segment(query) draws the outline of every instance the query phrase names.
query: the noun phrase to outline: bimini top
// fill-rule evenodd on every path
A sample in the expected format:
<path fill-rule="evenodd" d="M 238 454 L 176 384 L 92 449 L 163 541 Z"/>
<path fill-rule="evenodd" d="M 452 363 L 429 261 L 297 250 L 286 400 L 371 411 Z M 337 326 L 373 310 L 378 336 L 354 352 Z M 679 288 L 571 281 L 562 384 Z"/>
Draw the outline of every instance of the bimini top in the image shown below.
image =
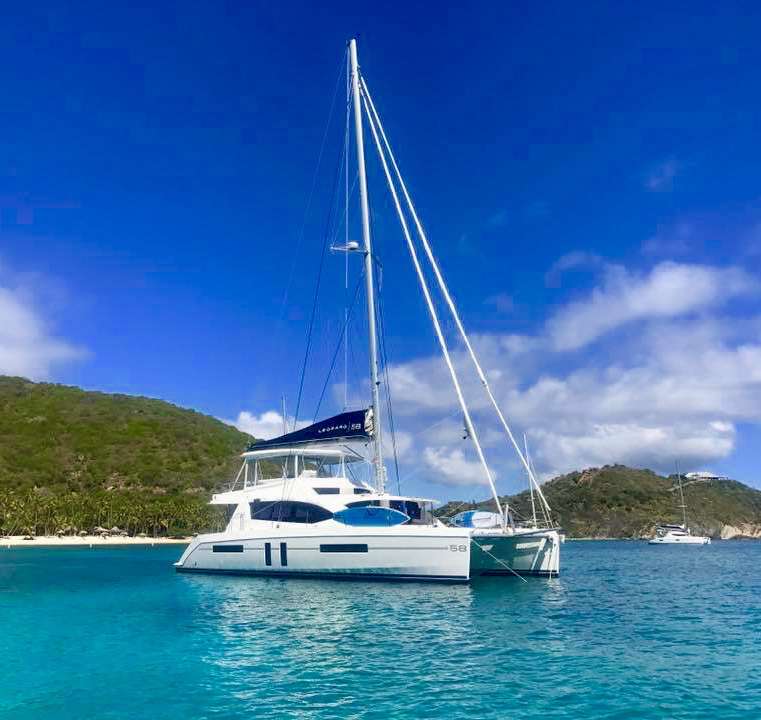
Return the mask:
<path fill-rule="evenodd" d="M 297 448 L 305 445 L 329 441 L 344 441 L 371 438 L 374 430 L 372 408 L 362 410 L 346 412 L 318 422 L 298 430 L 272 439 L 254 442 L 248 445 L 246 452 L 265 450 Z"/>
<path fill-rule="evenodd" d="M 334 459 L 336 463 L 341 462 L 368 462 L 365 458 L 347 446 L 341 445 L 338 441 L 331 444 L 327 443 L 318 444 L 310 443 L 288 447 L 266 447 L 258 450 L 258 444 L 251 444 L 254 449 L 245 451 L 240 457 L 256 460 L 275 458 L 300 457 L 322 458 L 328 464 L 330 459 Z"/>

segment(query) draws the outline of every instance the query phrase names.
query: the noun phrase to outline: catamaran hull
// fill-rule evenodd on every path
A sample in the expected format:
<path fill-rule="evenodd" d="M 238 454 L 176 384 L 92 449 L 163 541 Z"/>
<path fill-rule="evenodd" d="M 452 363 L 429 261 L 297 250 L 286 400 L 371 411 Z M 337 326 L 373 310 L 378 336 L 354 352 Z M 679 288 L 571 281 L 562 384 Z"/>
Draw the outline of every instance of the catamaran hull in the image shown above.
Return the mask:
<path fill-rule="evenodd" d="M 473 535 L 471 546 L 471 576 L 517 575 L 530 575 L 552 577 L 559 575 L 561 538 L 557 531 L 552 530 L 539 533 L 531 533 L 510 535 L 501 533 L 479 533 Z"/>
<path fill-rule="evenodd" d="M 681 536 L 679 537 L 666 537 L 654 538 L 648 541 L 648 544 L 653 545 L 675 544 L 684 545 L 706 545 L 711 543 L 711 539 L 709 537 L 697 536 Z"/>
<path fill-rule="evenodd" d="M 554 531 L 525 535 L 479 534 L 471 536 L 470 532 L 447 529 L 444 534 L 427 532 L 404 536 L 387 534 L 262 536 L 258 537 L 198 536 L 175 565 L 177 572 L 187 572 L 290 577 L 316 577 L 338 579 L 374 579 L 453 582 L 466 582 L 476 576 L 517 575 L 558 576 L 560 535 Z"/>
<path fill-rule="evenodd" d="M 251 575 L 310 577 L 460 582 L 467 582 L 469 578 L 469 538 L 467 533 L 447 530 L 446 534 L 422 533 L 411 535 L 369 533 L 352 535 L 288 535 L 216 539 L 200 536 L 189 546 L 175 567 L 180 572 L 194 572 Z"/>

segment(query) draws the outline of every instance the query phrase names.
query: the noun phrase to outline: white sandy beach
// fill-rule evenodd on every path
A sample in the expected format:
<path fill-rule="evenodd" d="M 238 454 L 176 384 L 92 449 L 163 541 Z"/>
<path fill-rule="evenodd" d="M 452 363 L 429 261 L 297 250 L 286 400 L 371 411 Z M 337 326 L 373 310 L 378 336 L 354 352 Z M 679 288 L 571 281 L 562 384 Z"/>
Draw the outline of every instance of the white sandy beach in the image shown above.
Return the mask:
<path fill-rule="evenodd" d="M 23 536 L 16 536 L 0 537 L 0 549 L 18 547 L 60 547 L 77 546 L 94 547 L 98 546 L 155 545 L 181 545 L 189 543 L 192 538 L 175 539 L 171 538 L 131 537 L 89 535 L 84 537 L 76 536 L 54 536 L 36 537 L 32 540 L 25 540 Z"/>

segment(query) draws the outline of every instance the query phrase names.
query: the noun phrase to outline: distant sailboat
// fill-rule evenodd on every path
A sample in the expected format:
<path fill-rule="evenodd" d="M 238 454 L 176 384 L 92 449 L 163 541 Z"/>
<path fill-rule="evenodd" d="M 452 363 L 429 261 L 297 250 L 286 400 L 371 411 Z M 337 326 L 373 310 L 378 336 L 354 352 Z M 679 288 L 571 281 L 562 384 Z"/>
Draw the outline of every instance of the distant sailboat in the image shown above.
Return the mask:
<path fill-rule="evenodd" d="M 692 535 L 687 523 L 686 503 L 684 498 L 682 478 L 677 468 L 678 486 L 681 502 L 680 506 L 683 516 L 683 522 L 681 525 L 673 524 L 659 524 L 656 528 L 656 536 L 648 542 L 652 545 L 672 544 L 689 545 L 706 545 L 711 543 L 710 537 L 706 536 L 702 536 Z"/>

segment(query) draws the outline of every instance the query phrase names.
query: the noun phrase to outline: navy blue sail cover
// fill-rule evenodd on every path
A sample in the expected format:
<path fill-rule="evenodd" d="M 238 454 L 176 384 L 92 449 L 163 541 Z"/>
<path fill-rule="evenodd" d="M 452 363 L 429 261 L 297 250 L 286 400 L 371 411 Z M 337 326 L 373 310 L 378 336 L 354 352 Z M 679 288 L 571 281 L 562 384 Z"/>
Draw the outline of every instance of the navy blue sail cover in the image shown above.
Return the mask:
<path fill-rule="evenodd" d="M 246 450 L 256 450 L 274 448 L 287 448 L 304 444 L 325 441 L 365 439 L 372 437 L 374 430 L 372 408 L 362 410 L 345 412 L 306 427 L 278 437 L 249 444 Z"/>

